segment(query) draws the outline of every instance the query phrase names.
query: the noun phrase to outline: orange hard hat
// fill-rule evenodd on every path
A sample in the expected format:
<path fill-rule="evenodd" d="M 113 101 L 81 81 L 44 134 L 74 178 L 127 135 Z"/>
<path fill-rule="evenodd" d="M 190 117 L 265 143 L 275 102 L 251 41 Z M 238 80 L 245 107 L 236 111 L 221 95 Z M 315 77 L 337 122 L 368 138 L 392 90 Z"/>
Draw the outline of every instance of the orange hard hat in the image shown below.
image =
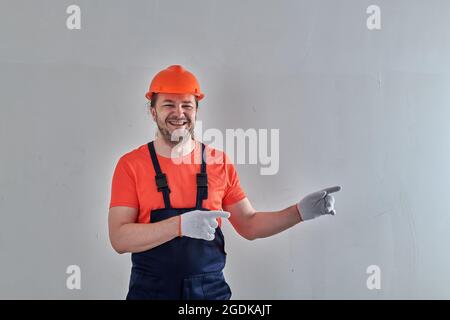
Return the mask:
<path fill-rule="evenodd" d="M 152 80 L 150 85 L 149 90 L 145 95 L 147 99 L 151 100 L 153 93 L 179 93 L 184 94 L 188 93 L 196 96 L 198 100 L 201 100 L 205 95 L 201 92 L 199 84 L 195 76 L 190 72 L 185 69 L 180 65 L 173 65 L 157 73 Z"/>

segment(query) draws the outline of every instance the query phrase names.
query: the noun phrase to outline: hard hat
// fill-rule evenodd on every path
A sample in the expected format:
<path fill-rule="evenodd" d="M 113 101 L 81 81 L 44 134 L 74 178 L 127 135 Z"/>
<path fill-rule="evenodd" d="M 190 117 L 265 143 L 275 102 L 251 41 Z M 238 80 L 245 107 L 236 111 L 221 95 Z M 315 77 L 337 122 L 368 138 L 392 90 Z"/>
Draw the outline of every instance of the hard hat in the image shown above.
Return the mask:
<path fill-rule="evenodd" d="M 150 85 L 149 90 L 145 95 L 147 99 L 151 100 L 153 93 L 179 93 L 184 94 L 188 93 L 196 96 L 198 100 L 201 100 L 205 95 L 201 92 L 199 84 L 195 76 L 190 72 L 185 69 L 180 65 L 173 65 L 157 73 L 152 80 Z"/>

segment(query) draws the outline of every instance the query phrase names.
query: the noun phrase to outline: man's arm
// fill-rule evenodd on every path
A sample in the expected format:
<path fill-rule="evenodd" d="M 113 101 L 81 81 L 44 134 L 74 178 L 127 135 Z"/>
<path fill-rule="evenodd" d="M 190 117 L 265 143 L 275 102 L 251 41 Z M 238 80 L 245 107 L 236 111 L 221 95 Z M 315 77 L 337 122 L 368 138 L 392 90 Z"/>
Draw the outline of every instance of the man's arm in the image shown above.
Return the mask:
<path fill-rule="evenodd" d="M 268 237 L 283 231 L 297 224 L 302 221 L 296 205 L 294 205 L 280 211 L 266 212 L 256 212 L 247 197 L 236 203 L 231 205 L 227 205 L 223 206 L 223 209 L 231 213 L 229 220 L 237 232 L 246 239 L 251 240 Z"/>
<path fill-rule="evenodd" d="M 120 206 L 110 208 L 108 220 L 109 228 L 109 235 L 112 246 L 118 253 L 135 252 L 140 252 L 148 250 L 166 242 L 178 236 L 178 230 L 179 226 L 177 217 L 173 217 L 156 223 L 145 224 L 135 223 L 137 218 L 138 212 L 136 208 Z"/>
<path fill-rule="evenodd" d="M 195 210 L 187 212 L 182 215 L 169 218 L 159 222 L 153 223 L 136 223 L 138 212 L 136 208 L 120 206 L 110 208 L 109 213 L 109 234 L 111 243 L 114 249 L 119 253 L 133 252 L 132 253 L 145 251 L 153 248 L 171 240 L 178 236 L 183 236 L 210 241 L 214 239 L 215 228 L 218 226 L 217 218 L 228 218 L 230 214 L 226 212 L 214 210 L 209 211 Z"/>
<path fill-rule="evenodd" d="M 238 233 L 248 240 L 252 240 L 271 236 L 287 229 L 300 222 L 309 220 L 326 215 L 335 215 L 334 204 L 335 200 L 331 193 L 337 192 L 341 190 L 341 186 L 334 186 L 317 191 L 306 196 L 298 203 L 283 210 L 270 212 L 256 212 L 247 198 L 245 198 L 238 202 L 232 205 L 224 206 L 225 210 L 231 213 L 230 221 Z"/>

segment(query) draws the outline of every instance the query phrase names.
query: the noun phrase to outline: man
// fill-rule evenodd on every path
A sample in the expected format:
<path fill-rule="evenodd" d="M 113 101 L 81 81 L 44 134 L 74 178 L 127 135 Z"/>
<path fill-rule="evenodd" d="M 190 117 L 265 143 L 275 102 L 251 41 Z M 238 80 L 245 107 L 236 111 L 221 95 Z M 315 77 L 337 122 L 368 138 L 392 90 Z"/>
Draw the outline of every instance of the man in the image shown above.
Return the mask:
<path fill-rule="evenodd" d="M 289 228 L 300 222 L 329 214 L 334 215 L 334 198 L 329 193 L 339 191 L 341 187 L 332 187 L 307 195 L 298 203 L 280 211 L 270 212 L 258 212 L 254 209 L 241 188 L 236 170 L 226 154 L 195 140 L 193 133 L 199 102 L 204 96 L 194 75 L 179 65 L 173 65 L 160 72 L 153 78 L 146 96 L 150 101 L 151 114 L 159 130 L 155 140 L 122 156 L 118 162 L 113 176 L 109 218 L 109 233 L 112 246 L 119 253 L 132 252 L 132 269 L 127 299 L 230 299 L 231 291 L 223 276 L 226 257 L 224 238 L 220 226 L 223 218 L 228 218 L 236 231 L 243 237 L 249 240 L 271 236 Z"/>

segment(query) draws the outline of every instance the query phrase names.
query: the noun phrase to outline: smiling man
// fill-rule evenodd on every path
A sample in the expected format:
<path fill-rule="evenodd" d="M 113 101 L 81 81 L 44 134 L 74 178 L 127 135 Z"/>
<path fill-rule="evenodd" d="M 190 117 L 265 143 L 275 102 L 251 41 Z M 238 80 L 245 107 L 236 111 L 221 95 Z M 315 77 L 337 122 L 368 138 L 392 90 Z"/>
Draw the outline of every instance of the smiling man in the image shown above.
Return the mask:
<path fill-rule="evenodd" d="M 222 219 L 228 219 L 239 234 L 249 240 L 271 236 L 304 221 L 324 215 L 334 215 L 334 197 L 329 194 L 340 190 L 339 186 L 324 189 L 305 196 L 300 202 L 279 211 L 267 212 L 255 211 L 240 185 L 238 175 L 232 163 L 225 153 L 197 141 L 193 135 L 199 102 L 204 96 L 194 75 L 179 65 L 173 65 L 155 75 L 146 96 L 150 101 L 150 112 L 158 128 L 156 139 L 124 155 L 119 159 L 113 176 L 109 216 L 109 233 L 112 246 L 119 253 L 132 252 L 132 268 L 127 299 L 230 299 L 231 291 L 223 275 L 226 260 L 225 243 L 221 227 Z"/>

